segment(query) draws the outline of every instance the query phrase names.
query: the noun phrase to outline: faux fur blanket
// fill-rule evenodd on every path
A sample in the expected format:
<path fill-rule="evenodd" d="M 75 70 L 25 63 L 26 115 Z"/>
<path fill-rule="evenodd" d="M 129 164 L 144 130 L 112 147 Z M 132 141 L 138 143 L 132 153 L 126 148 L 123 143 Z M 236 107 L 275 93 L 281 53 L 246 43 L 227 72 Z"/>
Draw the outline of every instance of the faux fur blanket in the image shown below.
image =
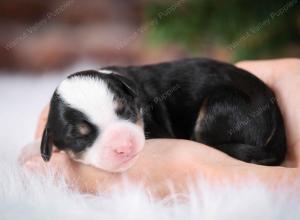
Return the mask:
<path fill-rule="evenodd" d="M 174 195 L 164 200 L 156 200 L 148 197 L 141 187 L 129 185 L 122 191 L 116 189 L 111 195 L 92 195 L 82 194 L 69 190 L 61 180 L 59 184 L 54 184 L 51 176 L 45 177 L 36 176 L 26 172 L 17 164 L 16 159 L 21 148 L 32 139 L 38 115 L 42 108 L 48 101 L 55 87 L 65 75 L 51 75 L 35 77 L 31 76 L 21 77 L 8 75 L 0 76 L 0 124 L 0 220 L 13 219 L 31 220 L 82 219 L 110 219 L 135 219 L 142 220 L 159 219 L 163 220 L 210 219 L 234 220 L 239 219 L 247 220 L 262 219 L 300 219 L 300 196 L 298 192 L 284 190 L 270 191 L 253 178 L 245 185 L 237 189 L 225 183 L 217 188 L 211 187 L 199 176 L 201 183 L 191 186 L 189 195 Z M 77 70 L 85 66 L 76 66 Z M 69 70 L 65 74 L 73 71 Z M 183 202 L 182 196 L 185 198 Z"/>

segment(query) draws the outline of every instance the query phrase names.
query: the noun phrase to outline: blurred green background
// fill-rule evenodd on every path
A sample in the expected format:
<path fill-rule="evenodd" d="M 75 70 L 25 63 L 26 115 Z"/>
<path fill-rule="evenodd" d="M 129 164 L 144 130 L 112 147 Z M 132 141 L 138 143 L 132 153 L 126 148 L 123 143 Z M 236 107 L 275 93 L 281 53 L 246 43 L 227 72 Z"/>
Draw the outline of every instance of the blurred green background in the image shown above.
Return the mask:
<path fill-rule="evenodd" d="M 105 1 L 93 0 L 54 0 L 50 1 L 30 0 L 0 0 L 0 70 L 15 72 L 25 72 L 38 73 L 62 69 L 79 62 L 87 60 L 100 65 L 124 64 L 128 65 L 160 62 L 184 57 L 199 56 L 210 57 L 229 62 L 233 62 L 245 59 L 262 59 L 293 56 L 300 57 L 300 0 L 272 0 L 229 0 L 225 1 L 209 0 L 175 0 L 171 1 L 147 0 L 109 0 Z"/>
<path fill-rule="evenodd" d="M 296 0 L 289 1 L 271 0 L 251 0 L 253 1 L 239 0 L 220 1 L 216 0 L 182 0 L 177 2 L 178 6 L 171 14 L 162 17 L 157 26 L 150 31 L 149 38 L 154 44 L 178 43 L 186 48 L 194 54 L 199 54 L 204 47 L 212 50 L 227 49 L 231 51 L 233 60 L 247 59 L 268 58 L 291 55 L 299 56 L 300 30 L 300 3 Z M 177 4 L 173 1 L 165 1 L 164 3 L 160 2 L 153 2 L 149 3 L 146 9 L 146 20 L 152 20 L 161 12 L 166 11 L 170 4 Z"/>

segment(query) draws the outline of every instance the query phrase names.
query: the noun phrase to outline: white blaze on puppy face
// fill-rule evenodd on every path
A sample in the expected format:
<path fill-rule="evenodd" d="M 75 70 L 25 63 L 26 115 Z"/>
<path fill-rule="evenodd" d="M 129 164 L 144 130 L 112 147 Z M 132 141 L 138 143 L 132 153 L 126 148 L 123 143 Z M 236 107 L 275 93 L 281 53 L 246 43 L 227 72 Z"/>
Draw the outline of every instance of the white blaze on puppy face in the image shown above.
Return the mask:
<path fill-rule="evenodd" d="M 98 78 L 93 78 L 89 76 L 74 76 L 63 81 L 59 86 L 57 90 L 58 95 L 72 108 L 78 110 L 87 116 L 89 122 L 96 126 L 99 130 L 99 134 L 91 146 L 86 148 L 84 151 L 77 154 L 67 151 L 76 160 L 109 171 L 119 172 L 127 169 L 133 164 L 142 148 L 143 148 L 145 139 L 143 129 L 141 126 L 127 120 L 120 118 L 116 113 L 116 108 L 118 103 L 114 100 L 114 95 L 105 81 Z"/>
<path fill-rule="evenodd" d="M 57 92 L 71 107 L 76 109 L 84 113 L 89 119 L 93 123 L 100 126 L 100 127 L 104 127 L 112 121 L 117 119 L 114 109 L 115 108 L 113 100 L 114 96 L 108 88 L 107 84 L 103 80 L 92 78 L 88 76 L 74 76 L 63 81 L 58 88 Z"/>

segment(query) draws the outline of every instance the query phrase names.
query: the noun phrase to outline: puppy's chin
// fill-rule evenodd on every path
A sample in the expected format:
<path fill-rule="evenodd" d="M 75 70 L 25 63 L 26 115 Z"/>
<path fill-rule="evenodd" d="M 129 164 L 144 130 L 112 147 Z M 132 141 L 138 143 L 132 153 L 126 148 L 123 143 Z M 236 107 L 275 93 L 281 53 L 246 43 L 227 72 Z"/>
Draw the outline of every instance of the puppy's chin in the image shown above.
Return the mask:
<path fill-rule="evenodd" d="M 92 166 L 99 169 L 109 172 L 117 173 L 122 172 L 124 172 L 132 167 L 136 162 L 139 157 L 140 153 L 138 154 L 129 160 L 128 161 L 112 163 L 111 162 L 107 162 L 102 164 L 94 162 L 91 162 L 77 158 L 73 158 L 75 157 L 71 158 L 76 161 L 87 165 Z"/>
<path fill-rule="evenodd" d="M 112 166 L 104 168 L 105 171 L 118 173 L 119 172 L 124 172 L 131 168 L 136 162 L 138 160 L 139 156 L 139 155 L 138 153 L 135 157 L 125 162 L 120 163 L 115 165 L 116 166 Z"/>

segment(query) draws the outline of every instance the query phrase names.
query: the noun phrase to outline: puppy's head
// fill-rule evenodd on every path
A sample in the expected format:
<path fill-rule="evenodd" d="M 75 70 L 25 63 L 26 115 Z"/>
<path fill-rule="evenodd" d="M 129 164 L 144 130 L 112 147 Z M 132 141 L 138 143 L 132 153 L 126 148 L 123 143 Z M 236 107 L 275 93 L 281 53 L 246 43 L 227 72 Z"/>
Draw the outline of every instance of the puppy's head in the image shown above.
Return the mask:
<path fill-rule="evenodd" d="M 45 161 L 50 160 L 53 143 L 59 149 L 65 151 L 75 160 L 112 172 L 121 172 L 132 166 L 144 145 L 145 139 L 140 104 L 138 98 L 138 91 L 135 84 L 127 78 L 113 73 L 109 74 L 105 74 L 97 71 L 90 70 L 73 74 L 63 81 L 56 89 L 51 100 L 49 115 L 47 124 L 43 134 L 41 146 L 41 152 L 42 156 Z"/>

